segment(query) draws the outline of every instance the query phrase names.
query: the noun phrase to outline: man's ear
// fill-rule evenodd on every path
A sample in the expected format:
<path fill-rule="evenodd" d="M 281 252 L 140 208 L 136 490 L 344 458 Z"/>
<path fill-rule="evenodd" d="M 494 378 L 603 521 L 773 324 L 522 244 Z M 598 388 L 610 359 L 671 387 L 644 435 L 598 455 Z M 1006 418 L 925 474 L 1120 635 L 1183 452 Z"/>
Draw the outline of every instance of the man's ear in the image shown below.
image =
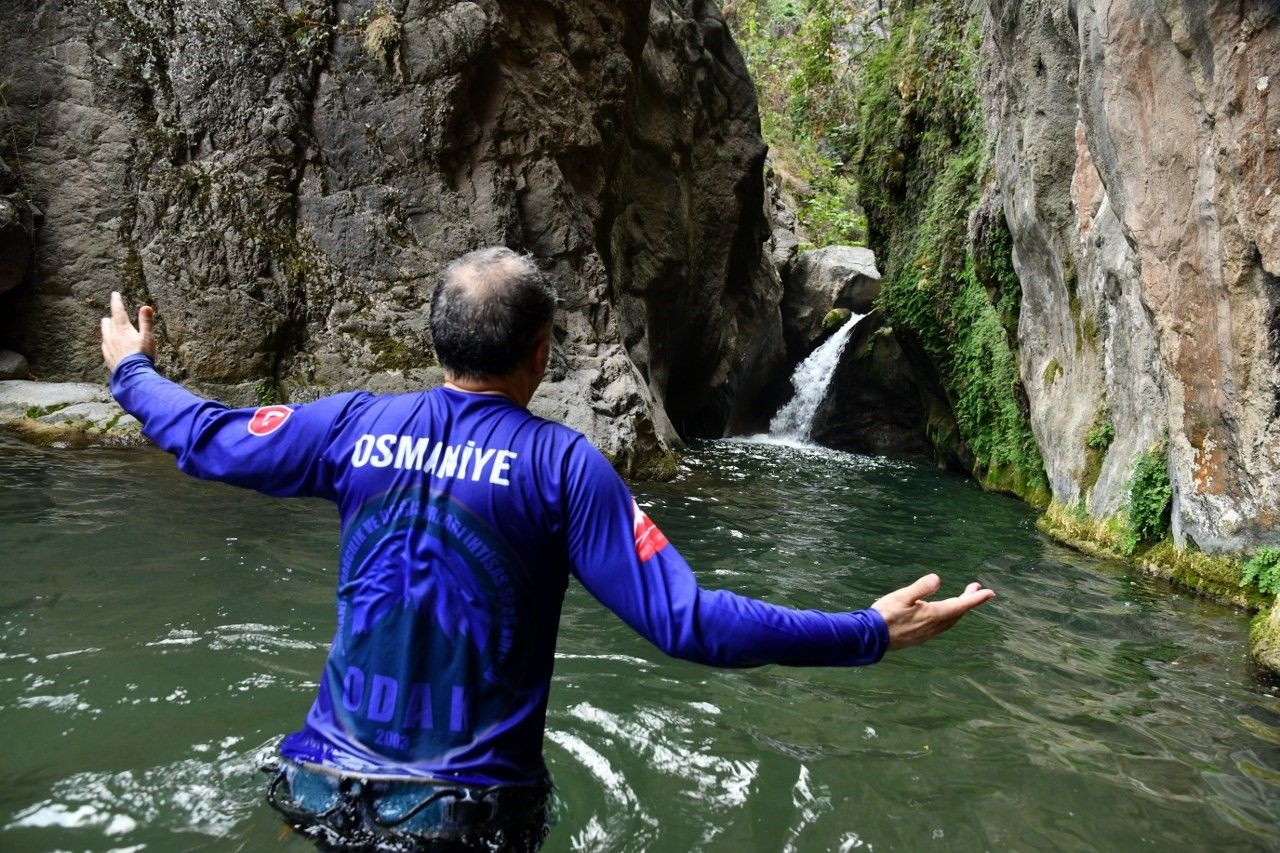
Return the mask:
<path fill-rule="evenodd" d="M 549 359 L 551 343 L 552 330 L 549 326 L 537 340 L 531 354 L 532 366 L 537 376 L 541 377 L 545 372 Z"/>

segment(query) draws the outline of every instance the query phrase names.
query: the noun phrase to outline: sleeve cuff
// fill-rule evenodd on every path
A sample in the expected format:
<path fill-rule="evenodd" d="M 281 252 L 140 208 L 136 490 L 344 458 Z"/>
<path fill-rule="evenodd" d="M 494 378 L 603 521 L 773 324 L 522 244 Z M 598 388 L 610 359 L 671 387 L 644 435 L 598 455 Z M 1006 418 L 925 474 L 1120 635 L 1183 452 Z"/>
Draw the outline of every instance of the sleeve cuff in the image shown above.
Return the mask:
<path fill-rule="evenodd" d="M 889 649 L 890 639 L 887 623 L 881 613 L 873 608 L 867 608 L 863 611 L 876 639 L 876 646 L 875 651 L 868 663 L 877 663 L 882 659 Z"/>

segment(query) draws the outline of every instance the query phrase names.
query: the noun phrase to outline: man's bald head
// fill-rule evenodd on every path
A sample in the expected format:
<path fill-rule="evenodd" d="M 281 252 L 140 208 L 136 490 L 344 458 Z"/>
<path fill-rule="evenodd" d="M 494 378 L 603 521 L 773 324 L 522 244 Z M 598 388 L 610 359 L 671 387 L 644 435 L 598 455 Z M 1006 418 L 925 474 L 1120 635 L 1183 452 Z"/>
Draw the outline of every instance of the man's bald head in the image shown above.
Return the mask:
<path fill-rule="evenodd" d="M 552 284 L 529 258 L 504 247 L 491 247 L 473 251 L 451 262 L 440 275 L 432 301 L 430 319 L 434 347 L 441 365 L 455 377 L 469 379 L 490 379 L 510 374 L 531 353 L 539 337 L 553 319 L 556 297 Z"/>

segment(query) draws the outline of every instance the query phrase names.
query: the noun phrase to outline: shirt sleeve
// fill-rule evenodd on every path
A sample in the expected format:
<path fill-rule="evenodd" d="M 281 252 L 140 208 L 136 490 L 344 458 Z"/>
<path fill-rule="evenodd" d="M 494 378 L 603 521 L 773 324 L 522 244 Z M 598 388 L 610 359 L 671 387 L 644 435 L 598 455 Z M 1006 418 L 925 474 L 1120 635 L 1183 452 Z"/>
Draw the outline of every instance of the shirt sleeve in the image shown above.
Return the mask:
<path fill-rule="evenodd" d="M 789 609 L 726 591 L 702 589 L 685 560 L 635 502 L 624 483 L 600 453 L 582 439 L 570 454 L 565 479 L 569 555 L 573 572 L 597 599 L 666 653 L 679 658 L 721 667 L 744 667 L 773 663 L 802 666 L 871 664 L 880 660 L 889 647 L 888 628 L 882 616 L 871 608 L 850 613 Z"/>
<path fill-rule="evenodd" d="M 196 477 L 248 487 L 273 496 L 299 496 L 334 497 L 333 469 L 324 454 L 343 417 L 360 394 L 339 394 L 306 405 L 292 406 L 281 405 L 236 409 L 199 397 L 160 375 L 147 355 L 137 354 L 122 359 L 111 376 L 110 390 L 122 407 L 141 421 L 143 433 L 163 449 L 175 455 L 179 469 Z"/>

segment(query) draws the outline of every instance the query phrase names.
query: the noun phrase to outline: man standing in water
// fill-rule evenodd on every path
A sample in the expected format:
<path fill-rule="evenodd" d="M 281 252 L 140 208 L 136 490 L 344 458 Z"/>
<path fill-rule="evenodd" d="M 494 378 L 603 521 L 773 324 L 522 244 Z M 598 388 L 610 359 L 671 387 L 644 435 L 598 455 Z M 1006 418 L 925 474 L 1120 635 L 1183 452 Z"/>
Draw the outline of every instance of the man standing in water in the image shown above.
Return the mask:
<path fill-rule="evenodd" d="M 434 347 L 447 379 L 442 389 L 392 396 L 345 392 L 307 405 L 233 409 L 195 396 L 155 372 L 152 308 L 143 305 L 134 328 L 117 293 L 100 327 L 113 394 L 187 473 L 279 495 L 319 496 L 337 502 L 342 520 L 337 629 L 313 706 L 302 728 L 279 746 L 282 768 L 268 791 L 270 803 L 322 843 L 340 846 L 535 849 L 545 835 L 545 809 L 550 782 L 541 752 L 560 609 L 570 574 L 639 633 L 672 656 L 716 666 L 796 665 L 850 666 L 876 663 L 888 650 L 925 642 L 995 594 L 972 582 L 960 596 L 930 603 L 940 579 L 931 574 L 855 612 L 799 611 L 699 586 L 689 566 L 640 508 L 604 457 L 578 432 L 532 415 L 526 408 L 547 366 L 555 301 L 552 285 L 530 260 L 504 248 L 487 248 L 455 260 L 442 273 L 430 307 Z"/>

